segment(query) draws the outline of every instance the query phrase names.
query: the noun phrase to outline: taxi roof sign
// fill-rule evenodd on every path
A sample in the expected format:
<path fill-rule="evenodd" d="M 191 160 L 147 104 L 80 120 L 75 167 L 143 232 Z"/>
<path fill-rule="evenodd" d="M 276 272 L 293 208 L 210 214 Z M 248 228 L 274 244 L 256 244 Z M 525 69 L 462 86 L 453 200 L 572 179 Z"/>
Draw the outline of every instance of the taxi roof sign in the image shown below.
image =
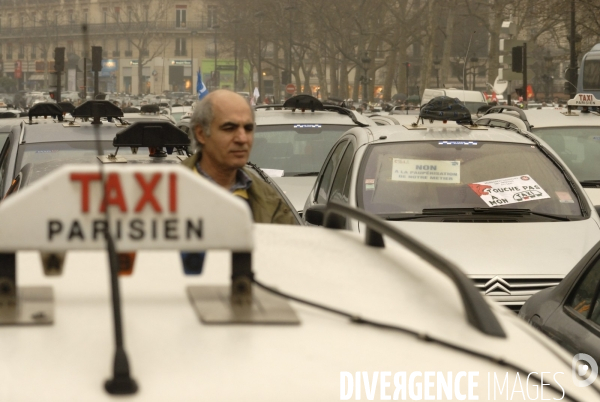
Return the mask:
<path fill-rule="evenodd" d="M 594 95 L 592 94 L 580 93 L 582 94 L 576 94 L 574 98 L 569 100 L 567 103 L 568 106 L 593 106 L 600 107 L 600 100 L 596 99 Z"/>
<path fill-rule="evenodd" d="M 106 249 L 105 233 L 111 232 L 117 251 L 160 250 L 202 251 L 212 249 L 225 249 L 237 252 L 251 252 L 253 246 L 251 213 L 246 203 L 223 189 L 180 166 L 115 166 L 65 165 L 0 203 L 0 251 L 11 252 L 22 250 L 57 251 Z"/>

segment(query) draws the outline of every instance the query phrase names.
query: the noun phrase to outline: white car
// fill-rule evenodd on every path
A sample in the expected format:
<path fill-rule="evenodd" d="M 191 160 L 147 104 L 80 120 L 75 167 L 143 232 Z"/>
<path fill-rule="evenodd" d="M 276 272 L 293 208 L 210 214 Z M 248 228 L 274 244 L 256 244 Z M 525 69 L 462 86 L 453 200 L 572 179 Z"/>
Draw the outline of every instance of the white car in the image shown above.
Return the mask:
<path fill-rule="evenodd" d="M 367 243 L 356 233 L 297 226 L 253 224 L 247 204 L 224 190 L 178 166 L 69 166 L 59 169 L 0 203 L 0 223 L 12 229 L 0 232 L 5 294 L 14 304 L 3 307 L 0 317 L 0 370 L 6 380 L 0 390 L 3 401 L 109 401 L 118 393 L 133 401 L 283 401 L 321 401 L 367 399 L 432 399 L 437 395 L 449 399 L 529 399 L 526 395 L 568 400 L 600 401 L 598 384 L 578 388 L 571 377 L 581 366 L 572 366 L 572 357 L 511 313 L 487 303 L 457 267 L 432 250 L 367 214 L 341 207 L 330 211 L 361 220 L 372 229 Z M 140 250 L 132 275 L 118 280 L 116 258 L 109 272 L 105 238 L 110 233 L 117 252 Z M 179 251 L 194 252 L 209 250 L 200 276 L 184 276 Z M 112 230 L 96 236 L 106 219 L 111 219 Z M 107 202 L 110 217 L 98 207 Z M 108 190 L 109 199 L 102 197 L 102 187 Z M 107 182 L 96 179 L 106 174 Z"/>
<path fill-rule="evenodd" d="M 367 117 L 340 106 L 328 105 L 309 95 L 299 95 L 290 98 L 282 105 L 265 105 L 256 107 L 256 127 L 250 160 L 271 175 L 287 195 L 299 212 L 303 209 L 304 203 L 324 160 L 331 147 L 343 133 L 353 127 L 375 125 L 375 123 Z"/>
<path fill-rule="evenodd" d="M 323 224 L 321 211 L 329 201 L 337 201 L 361 208 L 378 215 L 442 253 L 461 267 L 483 293 L 516 311 L 535 292 L 557 284 L 600 239 L 600 219 L 581 186 L 550 148 L 534 136 L 505 129 L 461 126 L 454 122 L 430 124 L 426 121 L 425 125 L 414 126 L 406 125 L 354 128 L 339 139 L 328 155 L 305 205 L 303 219 L 309 224 Z M 343 227 L 364 233 L 364 228 L 360 223 L 349 220 Z"/>
<path fill-rule="evenodd" d="M 566 108 L 550 109 L 552 108 L 523 110 L 513 107 L 498 107 L 490 109 L 489 113 L 477 120 L 477 124 L 511 128 L 533 133 L 549 144 L 571 170 L 583 186 L 595 205 L 600 206 L 600 118 L 597 113 L 588 109 L 592 107 L 600 107 L 600 101 L 596 99 L 590 94 L 577 94 L 575 98 L 569 101 L 569 105 L 574 109 L 570 111 Z M 581 106 L 587 106 L 588 110 L 575 110 Z M 587 101 L 579 101 L 580 97 L 591 100 Z"/>

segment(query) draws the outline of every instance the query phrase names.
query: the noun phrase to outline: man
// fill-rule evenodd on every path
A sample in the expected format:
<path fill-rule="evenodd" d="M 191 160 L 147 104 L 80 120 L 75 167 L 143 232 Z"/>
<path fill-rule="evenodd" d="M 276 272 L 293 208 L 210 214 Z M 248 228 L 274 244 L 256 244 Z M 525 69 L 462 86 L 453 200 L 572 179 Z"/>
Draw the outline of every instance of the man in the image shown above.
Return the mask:
<path fill-rule="evenodd" d="M 296 224 L 296 220 L 287 205 L 275 190 L 244 168 L 248 160 L 252 147 L 255 124 L 254 111 L 242 96 L 228 90 L 217 90 L 209 94 L 195 105 L 190 124 L 200 149 L 196 154 L 184 161 L 184 165 L 211 181 L 246 200 L 251 208 L 254 221 L 258 223 Z"/>

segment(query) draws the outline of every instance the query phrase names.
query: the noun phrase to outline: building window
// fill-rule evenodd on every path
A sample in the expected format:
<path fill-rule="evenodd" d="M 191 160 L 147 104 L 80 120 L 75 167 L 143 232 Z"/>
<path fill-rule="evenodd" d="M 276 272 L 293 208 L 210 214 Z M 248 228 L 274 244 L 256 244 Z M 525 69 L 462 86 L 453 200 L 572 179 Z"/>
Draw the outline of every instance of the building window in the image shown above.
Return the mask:
<path fill-rule="evenodd" d="M 184 38 L 177 38 L 176 41 L 175 52 L 175 56 L 187 56 L 186 39 Z"/>
<path fill-rule="evenodd" d="M 7 23 L 7 28 L 12 28 L 12 14 L 8 14 Z"/>
<path fill-rule="evenodd" d="M 108 10 L 107 8 L 103 8 L 103 14 L 102 16 L 103 20 L 103 24 L 106 25 L 108 21 Z"/>
<path fill-rule="evenodd" d="M 73 24 L 75 23 L 73 10 L 69 10 L 67 11 L 67 15 L 69 23 L 69 24 Z"/>
<path fill-rule="evenodd" d="M 35 13 L 31 13 L 31 18 L 30 16 L 32 23 L 33 27 L 36 27 L 37 20 L 36 19 L 36 15 Z"/>
<path fill-rule="evenodd" d="M 216 25 L 218 24 L 217 15 L 217 6 L 213 5 L 209 5 L 208 7 L 207 5 L 207 27 L 211 28 Z"/>
<path fill-rule="evenodd" d="M 74 45 L 72 40 L 68 40 L 70 41 L 67 41 L 67 45 L 66 52 L 67 50 L 67 55 L 70 54 L 74 53 Z"/>
<path fill-rule="evenodd" d="M 119 39 L 117 39 L 119 38 L 115 39 L 115 50 L 118 51 L 119 51 Z"/>
<path fill-rule="evenodd" d="M 36 45 L 31 45 L 31 58 L 33 59 L 37 58 L 37 52 Z"/>
<path fill-rule="evenodd" d="M 88 9 L 83 9 L 82 12 L 82 22 L 87 24 L 88 22 Z"/>
<path fill-rule="evenodd" d="M 25 24 L 25 16 L 24 14 L 20 14 L 19 19 L 20 28 L 23 29 L 23 28 Z"/>
<path fill-rule="evenodd" d="M 115 15 L 115 21 L 119 22 L 120 20 L 120 7 L 115 7 L 114 11 Z"/>
<path fill-rule="evenodd" d="M 128 22 L 132 22 L 133 20 L 133 11 L 131 7 L 128 7 Z"/>
<path fill-rule="evenodd" d="M 18 59 L 24 59 L 25 57 L 25 45 L 21 43 L 20 45 L 19 43 L 19 48 Z"/>
<path fill-rule="evenodd" d="M 177 28 L 185 28 L 186 26 L 186 16 L 187 12 L 186 7 L 188 6 L 182 5 L 178 5 L 177 7 L 176 5 L 176 10 L 175 23 Z"/>
<path fill-rule="evenodd" d="M 12 44 L 10 43 L 8 44 L 7 45 L 7 50 L 6 57 L 8 60 L 12 60 L 12 52 L 13 54 Z"/>

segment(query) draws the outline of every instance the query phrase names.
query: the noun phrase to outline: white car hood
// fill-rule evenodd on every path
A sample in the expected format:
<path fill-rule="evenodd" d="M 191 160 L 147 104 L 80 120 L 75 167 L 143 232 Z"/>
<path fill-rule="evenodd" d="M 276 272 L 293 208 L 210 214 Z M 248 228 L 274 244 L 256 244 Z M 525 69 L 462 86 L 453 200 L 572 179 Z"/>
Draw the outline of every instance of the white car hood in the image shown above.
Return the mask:
<path fill-rule="evenodd" d="M 600 239 L 600 230 L 596 222 L 592 218 L 579 221 L 557 222 L 482 223 L 421 222 L 415 221 L 389 222 L 394 226 L 413 236 L 455 263 L 468 275 L 566 275 L 579 261 Z"/>
<path fill-rule="evenodd" d="M 585 191 L 594 206 L 600 205 L 600 188 L 584 188 Z"/>
<path fill-rule="evenodd" d="M 284 192 L 290 200 L 297 211 L 302 211 L 304 208 L 306 200 L 309 195 L 316 180 L 316 176 L 298 177 L 289 176 L 291 177 L 273 177 L 272 179 Z"/>

